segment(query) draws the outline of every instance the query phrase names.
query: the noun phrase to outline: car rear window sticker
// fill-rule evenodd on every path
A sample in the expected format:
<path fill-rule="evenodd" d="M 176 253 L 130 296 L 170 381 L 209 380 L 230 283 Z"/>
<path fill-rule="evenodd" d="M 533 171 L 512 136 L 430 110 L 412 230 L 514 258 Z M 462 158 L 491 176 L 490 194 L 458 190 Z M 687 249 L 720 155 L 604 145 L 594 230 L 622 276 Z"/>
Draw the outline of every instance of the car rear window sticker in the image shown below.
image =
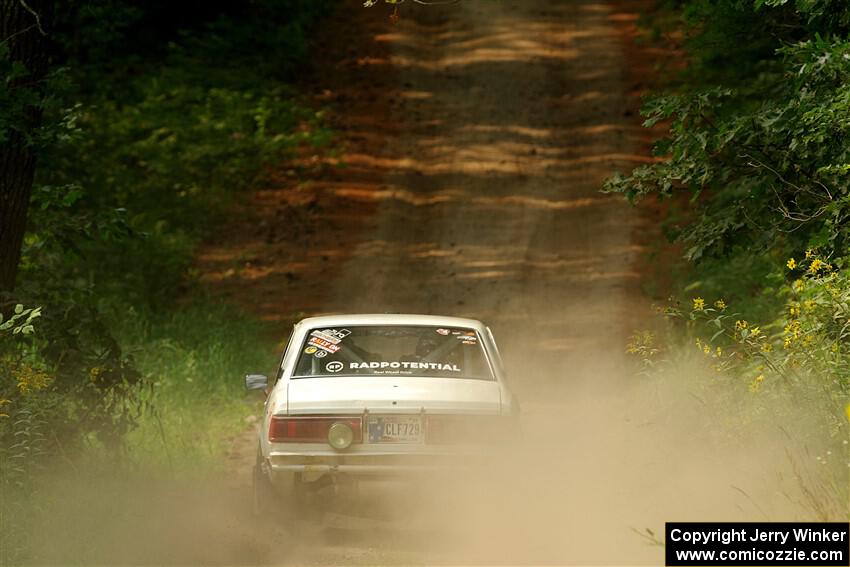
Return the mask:
<path fill-rule="evenodd" d="M 328 352 L 333 354 L 338 352 L 342 347 L 323 338 L 315 336 L 311 336 L 308 342 L 311 345 Z"/>
<path fill-rule="evenodd" d="M 338 344 L 346 337 L 351 334 L 351 331 L 347 329 L 320 329 L 318 330 L 313 330 L 310 334 L 314 337 L 320 338 L 334 344 Z"/>
<path fill-rule="evenodd" d="M 349 363 L 349 368 L 353 370 L 364 369 L 410 369 L 433 370 L 452 372 L 463 372 L 456 364 L 447 363 L 429 362 L 418 362 L 396 361 L 392 362 L 382 361 L 380 362 L 374 361 L 360 363 L 354 362 Z"/>

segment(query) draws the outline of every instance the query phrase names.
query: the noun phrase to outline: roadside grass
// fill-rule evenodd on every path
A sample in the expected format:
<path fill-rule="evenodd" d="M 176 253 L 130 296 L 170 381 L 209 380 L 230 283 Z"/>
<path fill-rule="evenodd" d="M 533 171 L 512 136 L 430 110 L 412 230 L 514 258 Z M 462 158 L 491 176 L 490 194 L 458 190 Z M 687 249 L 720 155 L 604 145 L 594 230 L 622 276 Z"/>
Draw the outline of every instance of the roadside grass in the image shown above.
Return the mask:
<path fill-rule="evenodd" d="M 755 390 L 752 378 L 735 371 L 718 372 L 714 364 L 708 363 L 706 355 L 683 338 L 681 328 L 661 325 L 656 336 L 659 350 L 651 367 L 642 365 L 639 387 L 649 395 L 650 421 L 665 425 L 675 436 L 666 442 L 677 447 L 683 461 L 691 458 L 690 451 L 707 463 L 705 474 L 722 480 L 725 495 L 734 499 L 746 519 L 766 521 L 847 521 L 850 517 L 847 504 L 850 494 L 850 453 L 847 419 L 841 404 L 842 393 L 825 391 L 814 374 L 805 375 L 806 380 L 793 384 L 766 384 Z"/>
<path fill-rule="evenodd" d="M 277 344 L 265 324 L 209 297 L 165 313 L 141 312 L 130 306 L 120 310 L 114 306 L 108 316 L 112 332 L 143 376 L 145 386 L 139 393 L 142 406 L 118 453 L 104 446 L 93 433 L 67 446 L 54 443 L 50 434 L 51 420 L 41 411 L 22 427 L 10 454 L 0 452 L 0 477 L 4 497 L 0 500 L 0 565 L 28 564 L 113 564 L 117 561 L 165 563 L 193 562 L 198 559 L 199 538 L 221 531 L 222 542 L 235 535 L 226 519 L 236 512 L 247 515 L 249 496 L 232 488 L 245 473 L 227 457 L 236 438 L 250 429 L 262 403 L 260 397 L 245 392 L 242 377 L 245 372 L 272 370 Z M 203 528 L 213 510 L 222 517 Z M 34 409 L 41 409 L 45 403 L 30 397 Z M 233 492 L 222 496 L 222 486 Z"/>
<path fill-rule="evenodd" d="M 272 339 L 268 328 L 260 322 L 225 305 L 208 300 L 197 302 L 166 315 L 136 314 L 122 319 L 115 334 L 124 339 L 126 349 L 150 386 L 142 395 L 146 407 L 136 427 L 127 434 L 126 445 L 130 460 L 177 474 L 214 473 L 226 472 L 227 463 L 222 458 L 232 443 L 233 438 L 250 427 L 245 419 L 257 413 L 260 402 L 244 390 L 243 378 L 246 373 L 270 371 L 276 356 L 277 341 Z"/>
<path fill-rule="evenodd" d="M 850 271 L 828 263 L 812 250 L 779 273 L 774 258 L 735 258 L 731 263 L 705 262 L 674 283 L 677 295 L 656 306 L 658 317 L 644 329 L 634 333 L 627 346 L 640 380 L 658 396 L 660 415 L 680 413 L 682 404 L 692 409 L 685 420 L 697 440 L 713 448 L 720 457 L 769 448 L 768 459 L 761 463 L 760 480 L 775 489 L 758 500 L 748 492 L 740 492 L 753 514 L 775 522 L 788 516 L 774 511 L 780 500 L 790 504 L 796 519 L 814 521 L 846 521 L 850 516 L 847 503 L 850 498 L 850 354 L 847 350 L 847 334 L 850 327 Z"/>

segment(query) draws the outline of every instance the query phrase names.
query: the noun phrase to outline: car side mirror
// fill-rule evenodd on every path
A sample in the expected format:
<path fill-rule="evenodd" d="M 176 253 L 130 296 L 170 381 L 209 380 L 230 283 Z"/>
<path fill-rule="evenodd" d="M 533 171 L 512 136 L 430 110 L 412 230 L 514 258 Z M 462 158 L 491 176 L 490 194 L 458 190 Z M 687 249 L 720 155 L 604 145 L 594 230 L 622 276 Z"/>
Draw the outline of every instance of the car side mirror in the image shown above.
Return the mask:
<path fill-rule="evenodd" d="M 267 376 L 259 374 L 250 374 L 245 376 L 245 385 L 246 389 L 250 391 L 257 390 L 266 390 L 268 387 L 268 380 Z"/>

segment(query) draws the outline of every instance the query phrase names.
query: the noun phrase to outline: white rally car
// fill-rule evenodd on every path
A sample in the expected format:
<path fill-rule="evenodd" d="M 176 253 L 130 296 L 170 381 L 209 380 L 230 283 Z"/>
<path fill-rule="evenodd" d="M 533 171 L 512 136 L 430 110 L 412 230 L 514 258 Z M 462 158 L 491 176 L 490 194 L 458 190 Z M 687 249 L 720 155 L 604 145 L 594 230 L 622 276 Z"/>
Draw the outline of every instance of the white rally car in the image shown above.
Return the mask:
<path fill-rule="evenodd" d="M 273 381 L 262 375 L 246 376 L 246 388 L 267 392 L 254 477 L 254 499 L 257 510 L 272 509 L 275 494 L 294 492 L 294 507 L 302 506 L 311 492 L 343 480 L 462 467 L 488 451 L 494 440 L 509 437 L 515 430 L 519 406 L 506 384 L 501 359 L 490 330 L 481 322 L 469 319 L 416 315 L 341 315 L 305 319 L 296 324 Z"/>

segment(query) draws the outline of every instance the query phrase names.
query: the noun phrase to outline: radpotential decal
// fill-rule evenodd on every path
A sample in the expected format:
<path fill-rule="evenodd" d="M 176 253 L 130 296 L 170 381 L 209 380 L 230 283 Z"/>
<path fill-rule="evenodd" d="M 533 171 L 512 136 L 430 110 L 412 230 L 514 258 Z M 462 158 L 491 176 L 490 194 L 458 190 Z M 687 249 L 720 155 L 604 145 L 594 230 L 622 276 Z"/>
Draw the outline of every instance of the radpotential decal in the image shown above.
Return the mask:
<path fill-rule="evenodd" d="M 382 369 L 433 370 L 452 372 L 462 372 L 460 368 L 455 364 L 441 363 L 413 362 L 351 362 L 348 367 L 352 370 L 359 370 L 370 369 L 377 370 Z"/>

